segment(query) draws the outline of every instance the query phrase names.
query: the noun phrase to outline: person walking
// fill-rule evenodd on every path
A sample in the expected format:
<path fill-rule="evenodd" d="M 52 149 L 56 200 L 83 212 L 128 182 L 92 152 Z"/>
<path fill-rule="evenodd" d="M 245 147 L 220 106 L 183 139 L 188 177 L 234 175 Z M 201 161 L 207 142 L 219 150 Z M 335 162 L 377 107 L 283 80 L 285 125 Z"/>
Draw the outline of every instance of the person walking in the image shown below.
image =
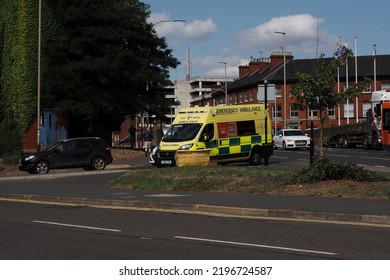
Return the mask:
<path fill-rule="evenodd" d="M 146 157 L 148 157 L 150 155 L 151 151 L 151 145 L 153 138 L 153 133 L 151 132 L 149 126 L 144 134 L 143 141 L 144 139 L 145 156 Z"/>
<path fill-rule="evenodd" d="M 130 145 L 132 149 L 134 148 L 136 140 L 137 140 L 136 137 L 137 130 L 132 124 L 130 128 L 129 127 L 130 141 Z"/>

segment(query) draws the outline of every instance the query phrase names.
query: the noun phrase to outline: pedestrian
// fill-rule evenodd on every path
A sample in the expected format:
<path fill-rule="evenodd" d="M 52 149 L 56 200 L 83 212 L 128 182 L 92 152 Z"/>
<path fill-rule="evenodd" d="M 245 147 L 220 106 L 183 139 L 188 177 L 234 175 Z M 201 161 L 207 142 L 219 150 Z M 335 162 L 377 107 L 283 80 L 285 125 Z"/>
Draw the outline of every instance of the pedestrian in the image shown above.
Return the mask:
<path fill-rule="evenodd" d="M 130 141 L 130 145 L 132 149 L 134 148 L 136 140 L 136 134 L 137 130 L 132 124 L 131 127 L 129 129 Z"/>
<path fill-rule="evenodd" d="M 151 145 L 153 138 L 153 133 L 151 132 L 149 126 L 144 134 L 144 138 L 143 136 L 144 141 L 145 155 L 145 157 L 149 156 L 151 152 Z"/>

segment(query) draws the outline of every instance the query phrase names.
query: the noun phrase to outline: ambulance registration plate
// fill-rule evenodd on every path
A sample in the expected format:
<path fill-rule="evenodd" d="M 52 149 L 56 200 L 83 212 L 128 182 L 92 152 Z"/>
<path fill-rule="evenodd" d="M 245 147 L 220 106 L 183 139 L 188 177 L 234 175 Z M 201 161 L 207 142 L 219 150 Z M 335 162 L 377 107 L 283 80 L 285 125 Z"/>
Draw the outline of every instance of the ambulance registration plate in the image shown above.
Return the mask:
<path fill-rule="evenodd" d="M 172 161 L 170 160 L 163 160 L 162 159 L 161 164 L 172 164 Z"/>

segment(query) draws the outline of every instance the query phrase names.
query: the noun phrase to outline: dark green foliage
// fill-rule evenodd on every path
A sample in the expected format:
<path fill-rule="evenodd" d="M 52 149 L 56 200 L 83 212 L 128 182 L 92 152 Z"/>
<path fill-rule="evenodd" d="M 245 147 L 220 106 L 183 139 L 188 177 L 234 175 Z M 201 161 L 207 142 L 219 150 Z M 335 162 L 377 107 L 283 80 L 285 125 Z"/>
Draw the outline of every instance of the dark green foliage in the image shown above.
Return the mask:
<path fill-rule="evenodd" d="M 50 42 L 47 48 L 47 54 L 50 61 L 49 69 L 44 87 L 44 106 L 57 108 L 62 112 L 68 113 L 71 121 L 69 133 L 79 137 L 81 133 L 102 135 L 118 128 L 126 115 L 133 115 L 142 111 L 148 111 L 153 114 L 158 112 L 159 107 L 154 104 L 162 104 L 165 97 L 157 89 L 169 84 L 168 67 L 177 67 L 178 61 L 171 56 L 171 50 L 167 49 L 165 39 L 157 37 L 151 24 L 146 23 L 150 13 L 149 6 L 136 0 L 82 0 L 50 0 L 50 6 L 60 27 Z"/>
<path fill-rule="evenodd" d="M 357 181 L 371 182 L 376 181 L 384 180 L 386 179 L 377 174 L 369 170 L 363 168 L 356 164 L 345 161 L 341 161 L 333 160 L 322 157 L 317 159 L 316 159 L 313 166 L 305 168 L 294 175 L 293 182 L 296 183 L 312 183 L 320 181 L 331 180 L 344 180 L 342 179 Z"/>
<path fill-rule="evenodd" d="M 41 109 L 51 108 L 70 117 L 69 136 L 95 135 L 99 136 L 110 135 L 112 130 L 117 130 L 126 115 L 131 115 L 144 111 L 159 115 L 169 109 L 170 104 L 165 102 L 165 95 L 158 89 L 170 83 L 168 73 L 168 68 L 174 68 L 180 63 L 172 55 L 166 44 L 165 39 L 157 36 L 151 24 L 147 22 L 150 14 L 149 6 L 136 0 L 42 0 L 41 87 Z M 13 0 L 0 0 L 0 113 L 8 118 L 13 119 L 20 134 L 24 133 L 36 116 L 37 109 L 38 13 L 38 0 L 17 1 Z"/>
<path fill-rule="evenodd" d="M 32 105 L 36 102 L 37 45 L 37 13 L 38 9 L 35 1 L 25 1 L 1 0 L 0 9 L 0 28 L 1 32 L 0 43 L 1 47 L 0 80 L 1 93 L 0 108 L 1 112 L 16 122 L 16 127 L 21 134 L 27 129 L 36 107 Z"/>
<path fill-rule="evenodd" d="M 0 121 L 0 157 L 16 155 L 19 155 L 22 149 L 21 137 L 16 124 L 12 119 L 6 118 Z"/>

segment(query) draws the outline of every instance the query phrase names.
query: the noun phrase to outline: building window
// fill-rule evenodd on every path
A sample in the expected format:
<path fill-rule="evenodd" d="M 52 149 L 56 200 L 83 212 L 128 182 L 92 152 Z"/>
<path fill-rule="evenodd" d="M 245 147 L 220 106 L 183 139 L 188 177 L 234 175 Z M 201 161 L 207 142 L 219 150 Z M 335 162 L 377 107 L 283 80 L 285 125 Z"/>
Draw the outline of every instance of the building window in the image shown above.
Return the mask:
<path fill-rule="evenodd" d="M 240 104 L 243 103 L 243 98 L 241 93 L 239 96 L 239 102 Z"/>
<path fill-rule="evenodd" d="M 328 115 L 329 118 L 331 119 L 335 119 L 335 108 L 333 107 L 328 107 L 327 111 Z"/>
<path fill-rule="evenodd" d="M 382 83 L 381 85 L 381 89 L 384 90 L 390 90 L 390 83 Z"/>
<path fill-rule="evenodd" d="M 276 97 L 281 97 L 281 92 L 282 94 L 281 90 L 281 87 L 279 86 L 276 87 L 275 85 L 275 93 Z"/>
<path fill-rule="evenodd" d="M 278 105 L 276 106 L 276 110 L 274 105 L 273 110 L 273 119 L 280 119 L 282 118 L 281 111 L 281 107 L 282 106 Z"/>
<path fill-rule="evenodd" d="M 317 118 L 318 116 L 318 111 L 316 110 L 308 110 L 308 118 Z"/>
<path fill-rule="evenodd" d="M 368 84 L 364 87 L 363 92 L 364 93 L 371 93 L 371 84 Z"/>
<path fill-rule="evenodd" d="M 298 107 L 296 105 L 292 105 L 290 108 L 290 118 L 298 118 Z"/>
<path fill-rule="evenodd" d="M 350 117 L 349 118 L 355 117 L 354 116 L 354 103 L 345 103 L 344 106 L 344 118 Z"/>
<path fill-rule="evenodd" d="M 254 97 L 254 96 L 253 92 L 250 92 L 250 101 L 253 101 Z"/>
<path fill-rule="evenodd" d="M 245 102 L 248 102 L 248 93 L 245 93 Z"/>
<path fill-rule="evenodd" d="M 363 117 L 367 117 L 367 112 L 371 107 L 371 103 L 369 102 L 363 102 Z"/>

